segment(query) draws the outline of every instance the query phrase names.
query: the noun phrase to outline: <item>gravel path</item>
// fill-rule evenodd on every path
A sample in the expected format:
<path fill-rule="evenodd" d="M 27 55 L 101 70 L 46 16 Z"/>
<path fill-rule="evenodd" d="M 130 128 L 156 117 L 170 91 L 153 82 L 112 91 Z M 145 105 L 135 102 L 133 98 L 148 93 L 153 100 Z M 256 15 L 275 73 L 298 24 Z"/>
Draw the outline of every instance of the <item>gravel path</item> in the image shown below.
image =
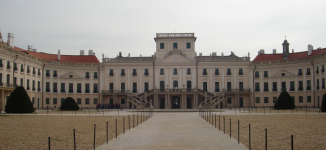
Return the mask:
<path fill-rule="evenodd" d="M 119 149 L 134 149 L 138 150 L 167 149 L 227 149 L 233 150 L 236 149 L 240 150 L 243 149 L 247 149 L 243 144 L 239 144 L 235 139 L 228 137 L 230 136 L 219 131 L 199 117 L 197 113 L 183 113 L 155 113 L 154 117 L 135 128 L 128 131 L 124 134 L 120 134 L 117 139 L 113 139 L 107 144 L 102 145 L 96 148 L 99 150 L 105 150 L 110 149 L 114 150 Z"/>

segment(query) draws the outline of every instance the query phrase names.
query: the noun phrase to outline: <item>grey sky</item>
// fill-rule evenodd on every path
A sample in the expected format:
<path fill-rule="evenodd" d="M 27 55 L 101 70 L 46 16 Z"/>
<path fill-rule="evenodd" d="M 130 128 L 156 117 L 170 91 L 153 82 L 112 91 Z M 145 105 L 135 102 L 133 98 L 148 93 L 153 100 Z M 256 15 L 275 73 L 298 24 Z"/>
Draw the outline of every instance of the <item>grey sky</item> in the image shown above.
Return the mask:
<path fill-rule="evenodd" d="M 100 62 L 103 52 L 106 57 L 116 57 L 120 50 L 125 57 L 129 53 L 133 56 L 152 56 L 155 51 L 155 45 L 154 38 L 157 33 L 176 33 L 193 32 L 197 38 L 196 45 L 196 51 L 205 55 L 215 52 L 220 56 L 222 51 L 225 55 L 229 55 L 232 51 L 239 56 L 247 55 L 250 51 L 251 60 L 256 56 L 259 49 L 265 49 L 265 53 L 272 53 L 272 49 L 276 49 L 279 54 L 282 50 L 282 44 L 285 34 L 290 44 L 290 49 L 296 52 L 307 50 L 307 45 L 312 44 L 315 48 L 320 47 L 325 48 L 326 22 L 326 0 L 294 1 L 275 1 L 257 1 L 234 1 L 230 0 L 220 1 L 192 1 L 188 0 L 182 1 L 170 0 L 158 1 L 150 0 L 146 1 L 138 0 L 122 1 L 96 0 L 54 0 L 50 1 L 38 0 L 0 0 L 0 30 L 6 42 L 8 33 L 13 33 L 15 37 L 15 46 L 27 49 L 27 45 L 31 45 L 39 52 L 56 53 L 59 48 L 62 54 L 78 55 L 80 50 L 86 50 L 93 49 Z"/>

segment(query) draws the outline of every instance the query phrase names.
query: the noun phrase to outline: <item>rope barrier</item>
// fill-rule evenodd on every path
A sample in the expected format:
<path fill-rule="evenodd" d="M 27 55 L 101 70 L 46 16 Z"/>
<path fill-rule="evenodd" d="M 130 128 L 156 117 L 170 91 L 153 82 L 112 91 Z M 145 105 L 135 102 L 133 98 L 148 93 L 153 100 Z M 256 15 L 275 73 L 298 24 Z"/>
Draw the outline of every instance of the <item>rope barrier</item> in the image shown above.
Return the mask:
<path fill-rule="evenodd" d="M 241 126 L 239 127 L 242 129 L 249 127 L 249 125 L 243 127 Z"/>
<path fill-rule="evenodd" d="M 272 136 L 268 135 L 268 137 L 270 137 L 276 140 L 286 140 L 291 138 L 291 137 L 280 139 L 276 138 Z"/>
<path fill-rule="evenodd" d="M 94 132 L 94 130 L 92 128 L 90 131 L 86 132 L 83 133 L 76 130 L 74 131 L 77 133 L 84 134 L 88 134 L 92 132 Z"/>
<path fill-rule="evenodd" d="M 251 130 L 257 133 L 261 133 L 265 131 L 265 129 L 261 131 L 255 131 L 252 127 Z"/>

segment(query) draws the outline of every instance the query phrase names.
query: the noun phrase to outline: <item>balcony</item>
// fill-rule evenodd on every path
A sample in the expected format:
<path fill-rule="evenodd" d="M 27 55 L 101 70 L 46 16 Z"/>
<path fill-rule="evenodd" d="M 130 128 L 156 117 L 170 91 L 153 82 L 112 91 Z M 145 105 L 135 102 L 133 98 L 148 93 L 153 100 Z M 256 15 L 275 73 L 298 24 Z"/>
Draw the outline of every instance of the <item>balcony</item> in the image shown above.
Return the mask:
<path fill-rule="evenodd" d="M 231 89 L 227 88 L 229 89 L 223 89 L 223 92 L 226 93 L 230 94 L 231 93 L 237 93 L 250 94 L 251 90 L 249 89 L 241 89 L 243 88 L 237 89 Z"/>

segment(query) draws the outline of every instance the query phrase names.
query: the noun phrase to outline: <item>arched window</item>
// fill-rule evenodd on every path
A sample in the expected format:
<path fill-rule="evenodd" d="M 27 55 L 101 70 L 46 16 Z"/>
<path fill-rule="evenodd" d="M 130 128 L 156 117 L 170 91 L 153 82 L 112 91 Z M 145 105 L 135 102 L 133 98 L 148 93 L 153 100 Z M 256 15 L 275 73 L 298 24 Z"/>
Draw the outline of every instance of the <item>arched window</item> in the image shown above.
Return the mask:
<path fill-rule="evenodd" d="M 164 75 L 164 69 L 162 67 L 160 70 L 160 75 Z"/>
<path fill-rule="evenodd" d="M 190 75 L 191 73 L 191 69 L 189 68 L 187 68 L 187 75 Z"/>
<path fill-rule="evenodd" d="M 205 67 L 203 70 L 203 75 L 207 75 L 207 69 Z"/>
<path fill-rule="evenodd" d="M 243 75 L 243 69 L 241 68 L 239 68 L 239 75 Z"/>
<path fill-rule="evenodd" d="M 173 75 L 177 75 L 178 73 L 177 72 L 177 68 L 174 68 L 173 71 Z"/>
<path fill-rule="evenodd" d="M 164 86 L 164 81 L 160 81 L 160 91 L 164 91 L 165 85 Z"/>
<path fill-rule="evenodd" d="M 227 70 L 227 75 L 231 75 L 231 69 L 229 67 Z"/>

